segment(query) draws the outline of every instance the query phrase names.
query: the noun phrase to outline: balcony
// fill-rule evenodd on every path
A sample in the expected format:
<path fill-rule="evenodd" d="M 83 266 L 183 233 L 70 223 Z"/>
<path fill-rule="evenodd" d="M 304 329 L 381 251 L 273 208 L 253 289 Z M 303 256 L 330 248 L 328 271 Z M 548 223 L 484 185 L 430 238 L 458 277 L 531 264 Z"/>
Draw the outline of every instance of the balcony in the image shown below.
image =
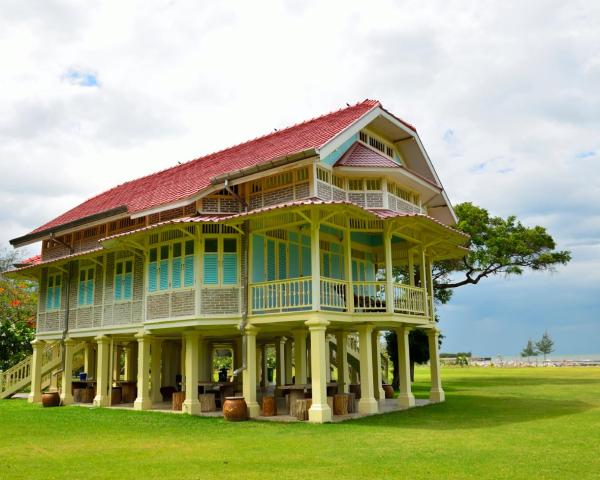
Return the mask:
<path fill-rule="evenodd" d="M 387 283 L 383 281 L 359 281 L 351 282 L 342 280 L 320 277 L 320 309 L 324 311 L 364 313 L 387 313 L 387 297 L 386 293 Z M 313 310 L 312 287 L 312 279 L 308 277 L 297 278 L 256 283 L 250 285 L 250 314 L 255 315 Z M 395 283 L 392 290 L 393 312 L 406 315 L 428 317 L 430 299 L 427 295 L 425 289 L 399 283 Z M 352 291 L 352 295 L 349 299 L 348 291 Z"/>

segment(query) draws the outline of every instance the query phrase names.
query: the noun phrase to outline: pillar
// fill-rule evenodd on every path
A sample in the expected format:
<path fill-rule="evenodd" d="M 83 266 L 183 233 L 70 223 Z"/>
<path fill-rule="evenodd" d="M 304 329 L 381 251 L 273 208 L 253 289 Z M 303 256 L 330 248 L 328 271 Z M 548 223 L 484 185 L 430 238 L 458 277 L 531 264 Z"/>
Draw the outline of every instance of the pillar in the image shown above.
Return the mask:
<path fill-rule="evenodd" d="M 281 337 L 276 340 L 276 384 L 280 386 L 285 385 L 286 377 L 285 352 L 286 337 Z"/>
<path fill-rule="evenodd" d="M 130 342 L 125 348 L 125 368 L 124 381 L 135 381 L 137 374 L 137 359 L 136 350 L 137 342 Z"/>
<path fill-rule="evenodd" d="M 326 364 L 326 381 L 327 383 L 331 382 L 331 359 L 330 354 L 331 356 L 330 347 L 330 340 L 328 336 L 326 335 L 325 343 L 326 347 L 325 346 Z"/>
<path fill-rule="evenodd" d="M 64 370 L 62 373 L 62 379 L 61 392 L 60 396 L 62 405 L 68 405 L 73 403 L 72 387 L 73 365 L 73 352 L 76 342 L 69 338 L 64 341 L 65 348 L 64 351 L 65 355 L 64 364 Z"/>
<path fill-rule="evenodd" d="M 311 272 L 312 310 L 320 310 L 321 306 L 320 301 L 320 244 L 319 239 L 320 235 L 319 210 L 315 208 L 311 212 L 311 223 L 310 227 L 311 245 Z"/>
<path fill-rule="evenodd" d="M 312 396 L 312 404 L 309 410 L 309 421 L 313 423 L 323 423 L 332 421 L 332 412 L 327 402 L 327 377 L 326 373 L 327 363 L 326 358 L 327 352 L 326 341 L 326 328 L 329 322 L 321 320 L 312 320 L 305 323 L 309 328 L 311 340 L 311 374 Z"/>
<path fill-rule="evenodd" d="M 95 338 L 97 345 L 96 374 L 96 395 L 93 401 L 94 406 L 110 406 L 109 385 L 109 358 L 110 342 L 107 336 L 103 335 Z"/>
<path fill-rule="evenodd" d="M 257 356 L 256 351 L 256 338 L 258 331 L 257 327 L 247 326 L 245 331 L 247 344 L 246 353 L 246 368 L 243 373 L 243 393 L 248 409 L 248 413 L 250 417 L 257 417 L 260 413 L 260 407 L 257 401 L 256 392 L 256 375 L 257 365 L 256 360 Z"/>
<path fill-rule="evenodd" d="M 33 349 L 31 367 L 31 390 L 28 399 L 28 403 L 37 403 L 41 402 L 41 385 L 42 363 L 43 354 L 45 347 L 45 342 L 39 340 L 35 340 L 31 342 Z"/>
<path fill-rule="evenodd" d="M 284 353 L 285 357 L 285 384 L 292 384 L 293 371 L 292 348 L 292 343 L 291 339 L 287 339 L 285 343 Z"/>
<path fill-rule="evenodd" d="M 118 344 L 113 344 L 113 371 L 112 378 L 114 382 L 120 381 L 121 373 L 121 366 L 120 362 L 122 349 Z"/>
<path fill-rule="evenodd" d="M 256 383 L 259 387 L 262 383 L 262 378 L 261 374 L 262 370 L 262 347 L 258 346 L 257 346 L 255 350 L 256 368 L 255 376 L 256 380 Z"/>
<path fill-rule="evenodd" d="M 445 401 L 445 393 L 442 388 L 440 372 L 439 355 L 439 330 L 435 329 L 429 329 L 428 333 L 430 362 L 431 389 L 430 392 L 429 400 L 436 403 Z"/>
<path fill-rule="evenodd" d="M 348 333 L 344 331 L 339 331 L 336 335 L 336 354 L 338 377 L 338 393 L 348 393 L 349 389 L 349 373 L 347 357 L 347 343 Z"/>
<path fill-rule="evenodd" d="M 398 397 L 398 401 L 401 407 L 408 408 L 415 405 L 415 399 L 411 390 L 410 367 L 409 340 L 410 327 L 404 326 L 396 330 L 398 343 L 399 378 L 400 384 L 400 392 Z"/>
<path fill-rule="evenodd" d="M 162 396 L 160 392 L 161 380 L 161 360 L 162 340 L 156 339 L 152 342 L 151 349 L 151 398 L 153 403 L 158 403 L 162 401 Z"/>
<path fill-rule="evenodd" d="M 386 288 L 385 292 L 386 308 L 387 313 L 394 313 L 394 281 L 393 272 L 392 249 L 391 245 L 392 237 L 390 224 L 387 224 L 383 233 L 385 261 L 386 281 Z"/>
<path fill-rule="evenodd" d="M 199 359 L 201 355 L 207 356 L 205 351 L 200 352 L 200 344 L 204 344 L 200 336 L 200 332 L 194 331 L 184 333 L 185 345 L 185 391 L 186 393 L 182 408 L 183 412 L 193 415 L 199 415 L 201 411 L 198 396 L 199 366 Z"/>
<path fill-rule="evenodd" d="M 92 342 L 86 342 L 84 349 L 84 372 L 88 374 L 88 378 L 94 377 L 95 367 L 95 355 L 94 346 Z"/>
<path fill-rule="evenodd" d="M 373 356 L 374 374 L 373 374 L 375 398 L 380 402 L 385 400 L 385 393 L 382 387 L 382 378 L 381 357 L 381 353 L 380 332 L 373 331 L 372 334 L 373 352 Z"/>
<path fill-rule="evenodd" d="M 306 384 L 307 380 L 306 367 L 306 354 L 307 350 L 306 339 L 307 334 L 306 330 L 302 328 L 303 329 L 297 329 L 293 331 L 294 337 L 295 361 L 295 384 Z"/>
<path fill-rule="evenodd" d="M 153 339 L 151 335 L 142 332 L 135 336 L 138 343 L 138 356 L 137 397 L 134 403 L 134 409 L 139 410 L 146 410 L 152 408 L 152 401 L 150 393 L 150 350 Z"/>
<path fill-rule="evenodd" d="M 269 345 L 265 344 L 262 349 L 262 380 L 261 384 L 266 387 L 267 387 L 269 383 L 268 378 L 268 346 Z"/>
<path fill-rule="evenodd" d="M 374 396 L 373 381 L 372 340 L 372 336 L 373 326 L 369 324 L 365 324 L 358 327 L 359 337 L 360 374 L 360 381 L 361 397 L 358 409 L 360 414 L 372 414 L 378 412 L 378 403 Z"/>

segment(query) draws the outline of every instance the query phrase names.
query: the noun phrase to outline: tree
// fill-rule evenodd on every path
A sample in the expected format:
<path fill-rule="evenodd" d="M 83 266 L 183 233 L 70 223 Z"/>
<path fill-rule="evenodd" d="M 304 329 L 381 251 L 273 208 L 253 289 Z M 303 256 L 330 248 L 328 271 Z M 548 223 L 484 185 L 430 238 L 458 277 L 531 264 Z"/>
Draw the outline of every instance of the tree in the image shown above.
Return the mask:
<path fill-rule="evenodd" d="M 546 358 L 548 354 L 552 353 L 554 350 L 554 343 L 547 331 L 546 331 L 538 342 L 536 342 L 536 346 L 540 353 L 544 354 L 544 362 L 546 362 Z"/>
<path fill-rule="evenodd" d="M 530 362 L 530 357 L 533 356 L 537 356 L 538 352 L 531 338 L 530 338 L 521 353 L 521 357 L 525 358 L 526 357 Z"/>
<path fill-rule="evenodd" d="M 556 250 L 555 240 L 542 226 L 526 227 L 514 216 L 504 218 L 491 216 L 487 210 L 467 202 L 456 206 L 455 211 L 458 217 L 458 222 L 455 228 L 470 235 L 469 253 L 462 259 L 438 262 L 433 265 L 434 295 L 437 306 L 450 301 L 453 289 L 466 285 L 475 285 L 485 278 L 500 275 L 521 275 L 525 270 L 544 271 L 553 271 L 556 266 L 567 264 L 571 258 L 571 252 L 563 250 Z M 397 347 L 395 341 L 387 341 L 388 353 L 393 362 L 397 363 Z M 427 336 L 412 338 L 420 345 L 413 347 L 418 351 L 427 351 Z M 399 279 L 407 273 L 400 267 L 394 271 L 394 276 Z M 411 366 L 417 357 L 413 358 L 411 345 Z M 396 336 L 386 336 L 390 340 Z"/>
<path fill-rule="evenodd" d="M 18 281 L 7 278 L 3 273 L 20 258 L 14 253 L 2 248 L 0 252 L 0 370 L 4 370 L 14 365 L 31 353 L 31 347 L 30 343 L 35 337 L 35 316 L 37 308 L 37 291 L 35 283 L 27 281 Z"/>

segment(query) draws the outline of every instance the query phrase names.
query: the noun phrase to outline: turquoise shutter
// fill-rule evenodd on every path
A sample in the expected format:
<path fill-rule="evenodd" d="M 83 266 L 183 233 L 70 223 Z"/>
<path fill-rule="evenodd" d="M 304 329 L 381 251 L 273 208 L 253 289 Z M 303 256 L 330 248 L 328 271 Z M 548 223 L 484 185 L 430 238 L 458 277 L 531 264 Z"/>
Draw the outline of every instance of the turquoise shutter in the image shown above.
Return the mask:
<path fill-rule="evenodd" d="M 172 288 L 176 289 L 181 287 L 182 262 L 180 257 L 172 259 Z"/>
<path fill-rule="evenodd" d="M 190 287 L 194 285 L 194 255 L 189 255 L 185 257 L 184 270 L 184 287 Z"/>
<path fill-rule="evenodd" d="M 322 275 L 325 277 L 330 277 L 330 254 L 324 252 L 323 257 L 323 270 Z"/>
<path fill-rule="evenodd" d="M 271 281 L 275 280 L 276 274 L 275 248 L 275 242 L 272 240 L 267 240 L 267 281 Z"/>
<path fill-rule="evenodd" d="M 289 274 L 290 278 L 296 278 L 300 276 L 299 267 L 300 263 L 299 252 L 299 248 L 297 244 L 292 243 L 289 247 L 290 252 L 289 253 Z"/>
<path fill-rule="evenodd" d="M 53 308 L 58 309 L 60 308 L 60 306 L 61 300 L 60 302 L 61 294 L 61 286 L 59 285 L 54 287 L 54 301 Z"/>
<path fill-rule="evenodd" d="M 366 265 L 366 280 L 369 281 L 375 281 L 375 267 L 373 263 L 367 260 Z"/>
<path fill-rule="evenodd" d="M 360 262 L 360 266 L 359 264 L 360 269 L 359 280 L 361 281 L 365 281 L 365 267 L 364 263 Z"/>
<path fill-rule="evenodd" d="M 307 276 L 311 275 L 311 251 L 310 247 L 302 247 L 302 274 L 303 276 Z"/>
<path fill-rule="evenodd" d="M 46 293 L 46 309 L 48 310 L 52 309 L 53 293 L 53 287 L 48 287 Z"/>
<path fill-rule="evenodd" d="M 282 280 L 287 278 L 287 259 L 286 244 L 282 242 L 278 244 L 279 252 L 279 279 Z"/>
<path fill-rule="evenodd" d="M 155 292 L 157 289 L 157 262 L 151 262 L 150 264 L 149 262 L 148 275 L 148 288 L 149 292 Z"/>
<path fill-rule="evenodd" d="M 159 264 L 159 290 L 165 290 L 169 288 L 169 273 L 168 260 L 161 260 Z"/>
<path fill-rule="evenodd" d="M 257 283 L 265 281 L 265 267 L 264 244 L 264 237 L 259 235 L 253 234 L 252 239 L 252 268 L 251 277 L 253 283 Z"/>
<path fill-rule="evenodd" d="M 132 275 L 134 275 L 130 272 L 125 274 L 123 280 L 123 299 L 126 300 L 131 300 L 132 296 L 132 286 L 133 280 Z"/>
<path fill-rule="evenodd" d="M 223 285 L 232 285 L 237 284 L 237 253 L 227 253 L 223 255 Z"/>
<path fill-rule="evenodd" d="M 86 283 L 87 283 L 86 288 L 86 303 L 87 305 L 91 305 L 93 304 L 93 300 L 94 280 L 92 279 L 88 279 Z"/>
<path fill-rule="evenodd" d="M 117 274 L 115 277 L 115 300 L 122 300 L 122 274 Z"/>
<path fill-rule="evenodd" d="M 204 263 L 203 270 L 204 284 L 210 285 L 214 285 L 218 284 L 218 253 L 204 253 Z"/>
<path fill-rule="evenodd" d="M 352 280 L 358 281 L 359 280 L 360 280 L 358 276 L 358 266 L 356 260 L 352 260 Z"/>
<path fill-rule="evenodd" d="M 342 279 L 341 268 L 341 259 L 340 255 L 334 254 L 332 254 L 331 259 L 331 270 L 332 278 L 338 279 Z"/>
<path fill-rule="evenodd" d="M 78 305 L 80 306 L 85 304 L 85 280 L 80 279 L 79 283 L 78 296 Z"/>

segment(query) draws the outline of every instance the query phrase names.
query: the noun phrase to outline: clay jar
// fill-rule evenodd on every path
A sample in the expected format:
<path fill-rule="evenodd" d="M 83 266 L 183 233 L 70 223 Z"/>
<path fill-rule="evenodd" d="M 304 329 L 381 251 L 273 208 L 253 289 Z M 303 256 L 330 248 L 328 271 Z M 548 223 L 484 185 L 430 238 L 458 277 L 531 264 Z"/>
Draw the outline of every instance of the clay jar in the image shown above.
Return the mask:
<path fill-rule="evenodd" d="M 247 406 L 244 397 L 226 397 L 223 406 L 223 414 L 225 419 L 229 421 L 244 421 L 248 419 Z"/>

